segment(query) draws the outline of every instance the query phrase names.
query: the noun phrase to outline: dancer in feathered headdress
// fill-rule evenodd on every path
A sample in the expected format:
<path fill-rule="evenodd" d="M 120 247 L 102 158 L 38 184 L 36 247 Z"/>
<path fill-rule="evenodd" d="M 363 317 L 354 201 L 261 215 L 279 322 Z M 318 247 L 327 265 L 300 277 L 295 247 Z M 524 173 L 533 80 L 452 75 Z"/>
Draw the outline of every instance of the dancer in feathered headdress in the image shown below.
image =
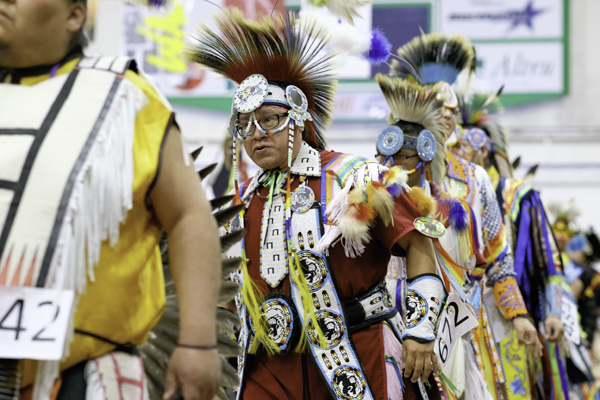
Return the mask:
<path fill-rule="evenodd" d="M 482 165 L 489 171 L 492 166 L 503 177 L 512 177 L 513 170 L 508 157 L 508 143 L 507 130 L 496 116 L 504 110 L 500 100 L 501 89 L 492 94 L 475 93 L 471 94 L 459 92 L 458 99 L 462 129 L 460 140 L 465 145 L 469 147 L 468 153 L 479 152 L 485 147 L 489 153 L 489 157 L 484 157 L 486 161 Z M 467 154 L 468 160 L 473 160 Z"/>
<path fill-rule="evenodd" d="M 569 389 L 563 384 L 567 379 L 564 361 L 555 343 L 561 340 L 564 330 L 561 320 L 561 303 L 572 301 L 573 297 L 564 282 L 563 270 L 564 264 L 561 258 L 559 242 L 554 239 L 560 235 L 554 235 L 539 193 L 524 181 L 512 177 L 512 171 L 507 152 L 508 142 L 505 130 L 495 114 L 502 110 L 499 98 L 501 90 L 492 94 L 474 94 L 464 100 L 459 95 L 464 126 L 461 142 L 466 156 L 474 162 L 486 168 L 495 187 L 495 192 L 505 214 L 505 225 L 508 229 L 508 237 L 513 251 L 518 283 L 523 294 L 529 313 L 537 325 L 545 325 L 548 353 L 544 357 L 546 362 L 555 366 L 552 370 L 552 375 L 543 377 L 547 381 L 552 381 L 557 391 L 564 393 Z M 527 255 L 533 250 L 538 256 L 533 258 Z M 573 347 L 572 352 L 581 351 L 577 347 Z M 590 375 L 583 365 L 584 374 Z"/>
<path fill-rule="evenodd" d="M 493 288 L 497 305 L 501 311 L 502 317 L 511 320 L 521 337 L 527 337 L 526 344 L 536 344 L 536 352 L 540 352 L 541 348 L 535 328 L 526 318 L 527 312 L 515 279 L 515 274 L 502 223 L 502 215 L 493 195 L 494 191 L 493 186 L 485 170 L 467 162 L 446 151 L 446 172 L 443 181 L 444 189 L 455 199 L 467 202 L 473 210 L 476 223 L 478 242 L 482 244 L 483 251 L 487 264 L 487 268 L 476 268 L 471 272 L 470 279 L 479 280 L 486 276 L 487 285 Z M 472 74 L 475 68 L 475 54 L 472 44 L 462 35 L 448 35 L 441 33 L 421 34 L 397 51 L 399 61 L 395 60 L 391 66 L 390 75 L 414 81 L 427 87 L 442 81 L 446 100 L 439 116 L 446 142 L 455 135 L 456 124 L 452 113 L 458 111 L 458 99 L 451 86 L 456 83 L 461 73 Z M 485 369 L 486 381 L 499 383 L 496 385 L 489 384 L 489 391 L 495 398 L 504 391 L 505 378 L 500 361 L 500 354 L 487 321 L 489 317 L 482 307 L 479 311 L 480 327 L 474 344 L 481 349 L 479 361 L 486 359 L 485 365 L 491 366 Z M 474 399 L 483 396 L 480 391 L 465 390 L 467 398 Z"/>
<path fill-rule="evenodd" d="M 512 169 L 508 160 L 506 131 L 495 114 L 503 110 L 499 98 L 501 90 L 492 94 L 482 94 L 476 93 L 469 96 L 459 96 L 459 100 L 463 124 L 463 132 L 460 142 L 466 158 L 486 169 L 494 186 L 494 191 L 502 208 L 508 241 L 514 255 L 516 278 L 530 316 L 537 326 L 545 326 L 548 353 L 544 354 L 544 362 L 553 365 L 552 374 L 546 374 L 544 381 L 553 381 L 556 392 L 565 394 L 568 389 L 563 383 L 567 378 L 564 362 L 556 343 L 560 341 L 564 331 L 561 319 L 561 303 L 572 297 L 563 281 L 563 266 L 556 242 L 539 194 L 526 182 L 512 177 Z M 532 250 L 537 257 L 529 257 Z M 504 369 L 509 371 L 511 366 Z"/>
<path fill-rule="evenodd" d="M 245 210 L 227 225 L 227 235 L 236 235 L 243 227 L 247 231 L 242 246 L 231 249 L 230 254 L 242 256 L 244 263 L 230 278 L 243 286 L 236 305 L 243 322 L 240 337 L 246 356 L 238 361 L 242 381 L 239 398 L 327 398 L 400 399 L 403 391 L 401 372 L 403 360 L 416 381 L 419 376 L 426 381 L 430 376 L 435 323 L 445 295 L 442 281 L 436 278 L 432 244 L 428 238 L 413 231 L 416 227 L 427 233 L 428 226 L 419 218 L 432 200 L 409 189 L 405 175 L 397 168 L 386 169 L 364 158 L 325 150 L 324 130 L 330 114 L 334 84 L 331 68 L 331 54 L 323 51 L 328 35 L 318 22 L 294 17 L 247 21 L 236 11 L 217 17 L 217 32 L 202 26 L 197 44 L 188 53 L 189 58 L 239 83 L 234 95 L 230 129 L 236 143 L 241 142 L 249 156 L 260 168 L 254 178 L 239 185 L 237 201 L 243 204 Z M 425 308 L 416 294 L 411 298 L 413 324 L 402 333 L 400 317 L 392 305 L 384 281 L 391 248 L 408 248 L 407 274 L 429 305 Z M 419 391 L 418 385 L 406 384 L 406 396 L 413 399 Z M 433 390 L 428 394 L 435 399 L 440 394 Z M 407 351 L 403 358 L 401 338 Z M 416 357 L 415 350 L 422 351 L 423 356 Z"/>
<path fill-rule="evenodd" d="M 474 268 L 485 269 L 486 262 L 480 251 L 475 217 L 467 201 L 454 199 L 443 188 L 443 180 L 446 173 L 444 136 L 439 118 L 447 93 L 443 95 L 444 83 L 440 82 L 426 86 L 422 86 L 413 81 L 378 74 L 376 78 L 391 110 L 389 120 L 391 124 L 380 135 L 377 141 L 378 160 L 385 165 L 398 165 L 407 170 L 409 186 L 435 198 L 436 205 L 430 214 L 446 227 L 446 235 L 434 241 L 440 263 L 440 272 L 446 282 L 451 283 L 448 289 L 457 294 L 464 300 L 468 299 L 463 288 L 469 281 L 469 274 Z M 470 343 L 459 340 L 450 358 L 446 356 L 442 361 L 449 366 L 443 371 L 450 376 L 450 381 L 458 383 L 453 387 L 454 395 L 460 398 L 468 387 L 467 398 L 484 398 L 489 395 L 483 376 L 479 373 L 474 359 L 468 358 L 461 365 L 456 358 Z M 396 292 L 402 293 L 403 289 L 402 279 L 396 282 Z M 473 314 L 463 316 L 476 322 L 477 317 Z M 440 380 L 445 390 L 450 390 L 445 384 L 446 380 Z"/>

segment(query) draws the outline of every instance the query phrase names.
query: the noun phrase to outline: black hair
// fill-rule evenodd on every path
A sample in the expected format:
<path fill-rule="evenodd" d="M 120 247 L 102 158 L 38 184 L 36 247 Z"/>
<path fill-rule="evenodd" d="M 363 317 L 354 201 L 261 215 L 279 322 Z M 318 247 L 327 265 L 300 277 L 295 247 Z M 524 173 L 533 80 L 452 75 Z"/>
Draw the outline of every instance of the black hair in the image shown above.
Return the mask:
<path fill-rule="evenodd" d="M 426 128 L 423 125 L 411 122 L 403 121 L 404 120 L 400 120 L 392 124 L 398 127 L 402 130 L 404 135 L 406 135 L 410 137 L 418 137 L 419 133 Z"/>
<path fill-rule="evenodd" d="M 88 37 L 85 32 L 85 27 L 87 15 L 81 26 L 77 32 L 73 36 L 69 45 L 69 49 L 73 49 L 77 47 L 84 49 L 89 43 Z M 87 0 L 72 0 L 73 3 L 80 3 L 84 5 L 87 10 Z"/>

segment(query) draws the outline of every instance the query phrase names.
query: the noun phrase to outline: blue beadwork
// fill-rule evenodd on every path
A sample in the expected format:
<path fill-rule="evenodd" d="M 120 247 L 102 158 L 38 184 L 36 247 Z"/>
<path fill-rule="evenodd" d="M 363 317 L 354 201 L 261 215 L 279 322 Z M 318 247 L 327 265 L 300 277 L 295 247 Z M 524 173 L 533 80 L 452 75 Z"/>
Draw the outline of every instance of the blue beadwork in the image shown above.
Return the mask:
<path fill-rule="evenodd" d="M 419 134 L 417 141 L 417 151 L 420 158 L 424 161 L 430 161 L 434 158 L 437 148 L 434 136 L 429 130 L 422 130 Z"/>
<path fill-rule="evenodd" d="M 404 137 L 402 129 L 396 126 L 388 126 L 379 136 L 377 143 L 377 148 L 380 154 L 387 156 L 393 155 L 399 151 L 402 148 Z"/>

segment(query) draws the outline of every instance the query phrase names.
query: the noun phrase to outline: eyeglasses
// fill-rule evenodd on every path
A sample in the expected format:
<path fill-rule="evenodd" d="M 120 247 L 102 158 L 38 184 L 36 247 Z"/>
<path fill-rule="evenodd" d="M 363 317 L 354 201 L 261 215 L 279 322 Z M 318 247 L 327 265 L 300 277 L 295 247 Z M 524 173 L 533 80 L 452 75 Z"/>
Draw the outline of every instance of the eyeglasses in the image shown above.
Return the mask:
<path fill-rule="evenodd" d="M 256 128 L 258 128 L 259 132 L 265 135 L 273 134 L 281 131 L 287 122 L 289 122 L 289 117 L 288 112 L 278 114 L 265 116 L 259 120 L 256 120 L 254 113 L 251 113 L 249 120 L 241 125 L 238 120 L 236 124 L 236 131 L 241 136 L 242 140 L 246 140 L 250 136 L 254 134 Z M 283 120 L 284 124 L 280 127 Z"/>

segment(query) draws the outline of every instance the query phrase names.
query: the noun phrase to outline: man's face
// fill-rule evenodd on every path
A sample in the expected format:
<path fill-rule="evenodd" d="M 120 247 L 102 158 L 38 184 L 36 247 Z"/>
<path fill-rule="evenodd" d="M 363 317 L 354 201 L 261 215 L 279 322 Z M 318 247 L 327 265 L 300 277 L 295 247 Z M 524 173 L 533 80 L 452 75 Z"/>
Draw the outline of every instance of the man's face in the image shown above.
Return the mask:
<path fill-rule="evenodd" d="M 411 170 L 415 168 L 419 164 L 420 160 L 417 154 L 417 151 L 413 149 L 407 149 L 403 148 L 393 156 L 394 161 L 394 165 L 399 166 L 404 170 Z M 380 154 L 377 156 L 377 160 L 380 164 L 384 162 L 387 157 Z M 385 166 L 390 167 L 393 165 L 388 161 Z"/>
<path fill-rule="evenodd" d="M 287 126 L 278 133 L 267 135 L 260 133 L 258 129 L 254 126 L 254 132 L 248 135 L 247 139 L 243 141 L 244 148 L 251 159 L 261 168 L 267 170 L 277 168 L 286 169 L 288 161 L 288 136 L 289 128 Z M 277 115 L 286 112 L 286 110 L 275 106 L 260 106 L 254 113 L 258 121 L 266 117 Z M 297 127 L 294 137 L 294 146 L 295 150 L 300 148 L 302 138 Z M 239 115 L 239 123 L 243 125 L 247 124 L 251 117 L 251 113 L 244 113 Z M 285 117 L 280 119 L 280 126 L 284 123 Z"/>
<path fill-rule="evenodd" d="M 454 110 L 444 106 L 442 107 L 439 119 L 442 124 L 444 134 L 446 139 L 452 134 L 456 127 L 456 123 L 453 114 Z"/>
<path fill-rule="evenodd" d="M 64 57 L 74 33 L 78 30 L 85 17 L 85 6 L 80 3 L 74 3 L 70 0 L 0 0 L 0 50 L 8 51 L 0 61 L 0 65 L 4 66 L 21 67 L 39 65 L 58 61 Z M 20 65 L 22 58 L 33 65 Z M 37 64 L 35 58 L 40 59 Z"/>
<path fill-rule="evenodd" d="M 473 147 L 468 140 L 461 140 L 460 142 L 462 146 L 454 146 L 462 149 L 462 153 L 463 153 L 462 157 L 471 162 L 480 166 L 484 166 L 484 160 L 487 156 L 488 152 L 487 148 L 483 147 L 482 149 L 478 150 Z M 460 151 L 453 151 L 453 153 L 457 154 L 457 155 L 461 156 Z"/>

